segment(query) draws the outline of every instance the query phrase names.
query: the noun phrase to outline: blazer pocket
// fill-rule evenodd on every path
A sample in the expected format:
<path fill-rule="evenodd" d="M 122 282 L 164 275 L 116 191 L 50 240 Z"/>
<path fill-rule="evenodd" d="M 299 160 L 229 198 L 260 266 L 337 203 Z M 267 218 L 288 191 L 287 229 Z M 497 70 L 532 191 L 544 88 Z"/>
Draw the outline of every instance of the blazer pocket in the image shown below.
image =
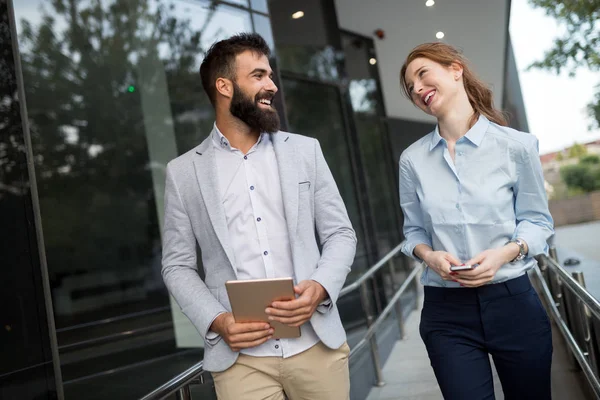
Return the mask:
<path fill-rule="evenodd" d="M 299 192 L 301 192 L 306 191 L 310 189 L 310 181 L 299 182 Z"/>

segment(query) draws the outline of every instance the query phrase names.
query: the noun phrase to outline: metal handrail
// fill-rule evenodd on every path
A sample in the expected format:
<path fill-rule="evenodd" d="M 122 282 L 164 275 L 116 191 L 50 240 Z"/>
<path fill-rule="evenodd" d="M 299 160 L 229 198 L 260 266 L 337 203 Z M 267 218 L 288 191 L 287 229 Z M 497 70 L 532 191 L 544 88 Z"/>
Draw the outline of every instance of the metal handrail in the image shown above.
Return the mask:
<path fill-rule="evenodd" d="M 594 391 L 596 396 L 600 396 L 600 384 L 591 367 L 587 362 L 585 354 L 579 347 L 575 339 L 568 326 L 561 316 L 555 303 L 549 288 L 538 268 L 534 268 L 534 272 L 540 281 L 542 292 L 548 301 L 549 306 L 552 316 L 565 339 L 568 346 L 584 372 Z"/>
<path fill-rule="evenodd" d="M 351 351 L 349 357 L 353 356 L 369 342 L 371 346 L 371 351 L 375 367 L 375 371 L 377 380 L 376 385 L 381 386 L 383 385 L 382 373 L 379 358 L 379 353 L 374 335 L 385 319 L 391 312 L 392 308 L 396 307 L 398 313 L 399 301 L 401 296 L 421 269 L 421 266 L 414 269 L 405 280 L 401 286 L 395 293 L 379 316 L 374 321 L 366 302 L 366 281 L 370 278 L 387 263 L 390 263 L 390 269 L 394 271 L 393 261 L 393 257 L 398 254 L 404 242 L 402 242 L 388 253 L 380 260 L 363 274 L 354 282 L 344 287 L 340 292 L 338 299 L 357 289 L 361 289 L 361 302 L 367 316 L 368 329 L 365 335 Z M 189 384 L 199 378 L 202 383 L 203 365 L 202 361 L 178 375 L 143 397 L 139 400 L 161 400 L 175 392 L 178 400 L 187 400 L 191 399 L 189 388 Z M 399 328 L 402 337 L 403 335 L 402 314 L 399 314 Z"/>
<path fill-rule="evenodd" d="M 561 279 L 563 284 L 566 284 L 571 291 L 584 303 L 596 317 L 600 320 L 600 302 L 596 299 L 584 288 L 565 270 L 559 265 L 559 263 L 550 257 L 542 256 L 546 260 L 549 267 L 555 272 L 556 272 Z"/>
<path fill-rule="evenodd" d="M 340 292 L 338 299 L 357 289 L 360 288 L 361 284 L 371 277 L 393 257 L 400 251 L 404 242 L 402 242 L 389 252 L 379 261 L 356 280 L 352 283 L 344 287 Z"/>
<path fill-rule="evenodd" d="M 204 371 L 203 366 L 203 361 L 200 362 L 191 367 L 173 378 L 167 382 L 143 397 L 139 400 L 156 400 L 163 399 L 168 396 L 181 390 L 199 377 L 202 382 L 202 375 Z M 178 398 L 185 398 L 178 393 Z"/>
<path fill-rule="evenodd" d="M 385 308 L 369 328 L 362 339 L 351 349 L 349 357 L 351 357 L 360 350 L 367 344 L 367 341 L 371 339 L 385 319 L 395 306 L 404 292 L 418 273 L 422 270 L 423 264 L 420 264 L 418 267 L 414 268 L 401 286 L 396 292 Z"/>
<path fill-rule="evenodd" d="M 556 259 L 556 249 L 552 248 L 550 253 L 552 257 L 541 254 L 538 258 L 539 267 L 534 268 L 533 275 L 539 280 L 541 293 L 545 298 L 551 315 L 563 336 L 572 354 L 584 373 L 596 397 L 600 398 L 600 384 L 598 366 L 596 360 L 596 354 L 599 349 L 594 348 L 591 332 L 590 321 L 593 316 L 600 321 L 600 303 L 586 291 L 582 273 L 578 271 L 574 272 L 572 276 L 560 266 Z M 563 288 L 568 289 L 578 302 L 574 315 L 567 316 L 568 311 L 566 306 Z M 582 350 L 574 334 L 575 329 L 579 329 L 584 332 L 583 345 L 586 349 Z M 548 273 L 550 271 L 555 274 L 557 288 L 553 289 L 552 281 Z M 560 292 L 553 294 L 553 290 Z M 578 278 L 580 282 L 574 278 Z"/>

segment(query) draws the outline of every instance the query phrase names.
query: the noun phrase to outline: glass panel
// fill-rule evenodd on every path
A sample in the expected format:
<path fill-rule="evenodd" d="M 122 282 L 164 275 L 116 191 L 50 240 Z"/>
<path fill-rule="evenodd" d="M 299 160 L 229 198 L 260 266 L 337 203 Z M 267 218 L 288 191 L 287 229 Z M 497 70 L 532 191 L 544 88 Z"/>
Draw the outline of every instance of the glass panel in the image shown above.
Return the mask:
<path fill-rule="evenodd" d="M 26 144 L 20 109 L 21 104 L 17 91 L 17 74 L 14 63 L 11 24 L 6 0 L 0 0 L 0 262 L 2 273 L 0 281 L 0 341 L 2 349 L 0 360 L 0 399 L 28 399 L 57 398 L 50 345 L 50 336 L 39 259 L 34 218 L 26 151 Z"/>
<path fill-rule="evenodd" d="M 253 10 L 261 12 L 268 13 L 267 0 L 251 0 L 251 7 Z"/>
<path fill-rule="evenodd" d="M 283 83 L 290 131 L 314 137 L 319 140 L 325 157 L 343 198 L 358 239 L 358 244 L 356 260 L 348 281 L 349 282 L 366 267 L 366 251 L 364 246 L 363 231 L 356 195 L 356 189 L 352 169 L 349 158 L 349 151 L 345 136 L 345 129 L 339 93 L 336 87 L 322 85 L 284 78 Z"/>
<path fill-rule="evenodd" d="M 333 81 L 339 78 L 339 64 L 343 59 L 343 53 L 330 43 L 327 29 L 331 26 L 331 21 L 328 21 L 323 11 L 323 5 L 319 0 L 287 1 L 271 0 L 269 4 L 270 14 L 277 51 L 277 57 L 281 70 L 292 72 L 323 80 Z"/>
<path fill-rule="evenodd" d="M 269 18 L 260 14 L 252 13 L 254 22 L 255 32 L 261 35 L 265 40 L 271 49 L 273 54 L 275 55 L 276 49 L 273 37 L 273 33 L 271 27 L 271 22 Z"/>
<path fill-rule="evenodd" d="M 353 281 L 368 268 L 362 222 L 356 196 L 356 190 L 352 168 L 350 163 L 348 145 L 345 139 L 345 129 L 340 96 L 336 87 L 283 78 L 283 85 L 290 131 L 318 138 L 325 157 L 345 204 L 352 224 L 356 232 L 358 240 L 356 258 L 345 284 Z M 347 330 L 365 324 L 361 306 L 359 292 L 355 291 L 339 300 L 338 305 L 342 319 Z"/>
<path fill-rule="evenodd" d="M 179 349 L 173 324 L 181 315 L 178 309 L 171 311 L 170 300 L 161 276 L 161 257 L 160 226 L 162 218 L 165 164 L 171 159 L 195 146 L 210 132 L 214 119 L 213 110 L 201 87 L 198 69 L 204 53 L 213 42 L 237 32 L 252 30 L 249 13 L 241 9 L 207 2 L 142 0 L 85 0 L 63 1 L 27 0 L 15 2 L 26 91 L 35 158 L 44 233 L 65 388 L 68 399 L 138 398 L 202 358 L 202 349 Z M 152 373 L 138 373 L 142 361 Z"/>
<path fill-rule="evenodd" d="M 342 41 L 346 62 L 346 68 L 349 80 L 349 90 L 359 142 L 359 148 L 363 162 L 367 185 L 367 191 L 375 226 L 377 247 L 379 252 L 379 258 L 383 256 L 397 245 L 400 240 L 399 211 L 397 187 L 394 181 L 394 171 L 395 163 L 390 162 L 392 154 L 387 143 L 387 134 L 386 127 L 383 122 L 384 114 L 382 106 L 382 98 L 377 85 L 378 81 L 375 53 L 370 40 L 347 34 L 342 34 Z"/>
<path fill-rule="evenodd" d="M 248 0 L 223 0 L 229 3 L 241 5 L 245 7 L 248 7 Z M 217 0 L 209 0 L 212 2 L 219 1 Z M 181 0 L 184 1 L 190 1 L 188 0 Z M 204 0 L 199 0 L 202 1 Z"/>

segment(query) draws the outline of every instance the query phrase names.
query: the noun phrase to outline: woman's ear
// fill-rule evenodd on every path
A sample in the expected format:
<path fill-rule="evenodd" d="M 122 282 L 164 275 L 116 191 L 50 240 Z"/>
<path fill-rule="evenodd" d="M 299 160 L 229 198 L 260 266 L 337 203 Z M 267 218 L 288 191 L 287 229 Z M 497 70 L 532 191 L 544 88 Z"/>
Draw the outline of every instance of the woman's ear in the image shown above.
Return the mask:
<path fill-rule="evenodd" d="M 233 86 L 231 80 L 225 78 L 220 77 L 216 81 L 215 87 L 218 93 L 224 96 L 224 97 L 231 98 L 233 95 Z"/>
<path fill-rule="evenodd" d="M 450 66 L 454 79 L 457 80 L 461 78 L 463 73 L 463 65 L 457 62 L 453 62 Z"/>

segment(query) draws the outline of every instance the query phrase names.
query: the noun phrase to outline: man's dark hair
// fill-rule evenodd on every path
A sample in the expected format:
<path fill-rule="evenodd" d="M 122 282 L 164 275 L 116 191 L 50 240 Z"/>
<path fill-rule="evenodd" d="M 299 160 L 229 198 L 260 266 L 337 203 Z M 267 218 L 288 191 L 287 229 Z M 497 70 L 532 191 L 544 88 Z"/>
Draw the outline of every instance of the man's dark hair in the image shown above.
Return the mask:
<path fill-rule="evenodd" d="M 255 33 L 239 33 L 227 39 L 214 43 L 206 53 L 200 68 L 201 81 L 204 89 L 214 107 L 216 100 L 216 89 L 215 85 L 217 78 L 222 77 L 235 81 L 236 75 L 235 61 L 237 55 L 245 51 L 250 50 L 258 54 L 270 57 L 271 52 L 265 40 L 259 35 Z"/>

